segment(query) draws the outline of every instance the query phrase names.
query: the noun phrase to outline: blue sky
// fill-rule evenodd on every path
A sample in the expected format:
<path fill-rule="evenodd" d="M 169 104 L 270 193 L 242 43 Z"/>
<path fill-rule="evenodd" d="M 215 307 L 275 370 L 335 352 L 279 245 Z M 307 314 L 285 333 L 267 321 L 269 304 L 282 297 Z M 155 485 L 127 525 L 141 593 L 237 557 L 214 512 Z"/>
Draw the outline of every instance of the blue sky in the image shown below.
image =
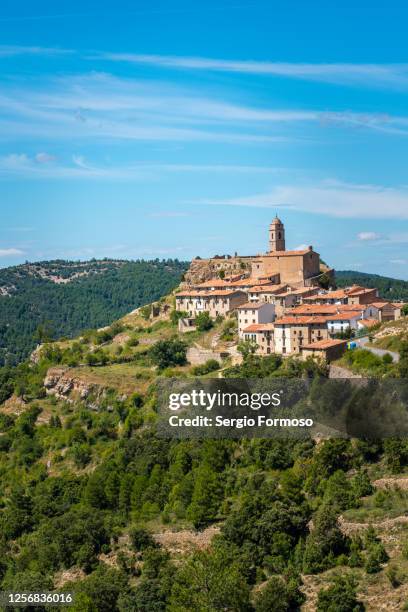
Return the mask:
<path fill-rule="evenodd" d="M 406 40 L 408 5 L 404 2 L 329 2 L 231 0 L 183 1 L 45 1 L 1 2 L 0 20 L 0 266 L 51 258 L 87 259 L 93 257 L 139 258 L 208 256 L 218 253 L 258 254 L 267 248 L 267 226 L 276 211 L 286 224 L 288 249 L 312 243 L 326 261 L 339 269 L 354 269 L 408 279 L 408 47 Z"/>

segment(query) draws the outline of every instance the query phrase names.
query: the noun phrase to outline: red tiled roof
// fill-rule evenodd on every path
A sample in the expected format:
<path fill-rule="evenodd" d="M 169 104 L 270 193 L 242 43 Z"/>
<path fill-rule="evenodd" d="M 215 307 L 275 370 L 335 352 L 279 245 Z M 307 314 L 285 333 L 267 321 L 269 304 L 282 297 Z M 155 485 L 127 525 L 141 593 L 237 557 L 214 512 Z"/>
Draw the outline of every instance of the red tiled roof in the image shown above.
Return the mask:
<path fill-rule="evenodd" d="M 365 327 L 372 327 L 378 324 L 380 322 L 377 320 L 372 318 L 368 318 L 366 319 L 362 319 L 358 322 L 360 323 Z"/>
<path fill-rule="evenodd" d="M 312 324 L 319 324 L 326 323 L 328 317 L 316 316 L 300 316 L 296 317 L 292 316 L 285 316 L 275 321 L 275 326 L 282 324 L 286 325 L 286 324 L 290 325 L 291 324 L 295 325 L 299 324 L 303 325 Z"/>
<path fill-rule="evenodd" d="M 347 344 L 347 340 L 333 339 L 322 339 L 324 340 L 317 341 L 303 346 L 302 349 L 315 349 L 322 350 L 330 348 L 334 346 L 342 345 L 343 344 Z"/>
<path fill-rule="evenodd" d="M 184 291 L 176 294 L 176 298 L 183 297 L 212 297 L 217 296 L 226 297 L 240 293 L 245 293 L 237 289 L 229 289 L 225 290 L 219 289 L 221 290 L 199 291 Z"/>
<path fill-rule="evenodd" d="M 338 306 L 333 304 L 318 304 L 312 305 L 308 304 L 304 304 L 299 306 L 295 307 L 290 310 L 290 314 L 292 315 L 317 314 L 336 314 L 338 311 Z"/>
<path fill-rule="evenodd" d="M 277 292 L 284 291 L 286 287 L 286 285 L 270 284 L 266 284 L 262 286 L 257 286 L 251 287 L 249 291 L 255 293 L 263 293 L 261 292 L 269 293 L 273 293 Z"/>
<path fill-rule="evenodd" d="M 273 331 L 274 327 L 274 323 L 266 323 L 262 324 L 252 324 L 247 327 L 242 331 L 245 333 L 257 332 L 268 331 Z"/>
<path fill-rule="evenodd" d="M 352 311 L 350 312 L 344 312 L 333 315 L 327 316 L 327 320 L 333 321 L 344 320 L 350 320 L 357 317 L 361 316 L 361 311 Z"/>
<path fill-rule="evenodd" d="M 376 290 L 375 288 L 368 288 L 356 285 L 346 289 L 347 294 L 352 296 L 354 295 L 358 295 L 362 294 L 369 293 Z"/>
<path fill-rule="evenodd" d="M 373 306 L 377 308 L 377 309 L 381 309 L 385 307 L 386 306 L 390 306 L 395 309 L 396 307 L 393 303 L 386 301 L 380 301 L 369 304 L 369 306 Z"/>
<path fill-rule="evenodd" d="M 261 308 L 261 307 L 266 305 L 268 303 L 264 302 L 248 302 L 238 306 L 238 308 L 239 310 L 244 309 L 252 310 Z"/>

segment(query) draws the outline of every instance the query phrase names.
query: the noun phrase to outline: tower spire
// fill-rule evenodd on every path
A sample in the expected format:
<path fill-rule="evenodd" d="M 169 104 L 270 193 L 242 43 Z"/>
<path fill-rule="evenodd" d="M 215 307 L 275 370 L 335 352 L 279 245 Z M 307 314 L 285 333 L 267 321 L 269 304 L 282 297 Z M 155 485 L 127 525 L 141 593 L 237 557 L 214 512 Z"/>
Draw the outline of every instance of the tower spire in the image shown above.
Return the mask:
<path fill-rule="evenodd" d="M 269 251 L 285 251 L 285 230 L 284 225 L 281 220 L 276 215 L 269 227 Z"/>

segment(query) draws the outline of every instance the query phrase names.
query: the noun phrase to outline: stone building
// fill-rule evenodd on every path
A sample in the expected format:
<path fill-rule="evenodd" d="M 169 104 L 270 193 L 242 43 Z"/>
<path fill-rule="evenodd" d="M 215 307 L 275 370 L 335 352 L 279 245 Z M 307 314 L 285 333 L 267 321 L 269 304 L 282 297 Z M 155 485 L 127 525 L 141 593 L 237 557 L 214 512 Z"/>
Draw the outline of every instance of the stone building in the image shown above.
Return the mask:
<path fill-rule="evenodd" d="M 265 302 L 248 302 L 238 306 L 238 327 L 239 337 L 242 338 L 244 329 L 251 325 L 257 324 L 272 323 L 275 317 L 275 309 L 273 304 Z"/>
<path fill-rule="evenodd" d="M 224 316 L 239 306 L 247 301 L 247 294 L 240 290 L 235 289 L 233 290 L 214 290 L 205 292 L 203 291 L 183 291 L 175 295 L 176 301 L 176 310 L 186 312 L 189 318 L 195 318 L 199 313 L 208 312 L 211 318 L 215 319 L 218 316 Z"/>
<path fill-rule="evenodd" d="M 252 324 L 243 330 L 242 338 L 246 341 L 256 342 L 257 346 L 257 354 L 266 355 L 275 352 L 274 343 L 274 323 L 261 323 L 259 324 Z"/>
<path fill-rule="evenodd" d="M 297 317 L 289 316 L 285 316 L 274 321 L 274 344 L 276 353 L 285 354 L 299 353 L 304 345 L 326 339 L 329 337 L 326 317 L 318 316 L 301 316 Z"/>
<path fill-rule="evenodd" d="M 189 269 L 185 276 L 185 281 L 190 287 L 220 276 L 226 277 L 238 274 L 267 279 L 274 284 L 289 284 L 298 288 L 317 284 L 317 279 L 322 273 L 319 254 L 315 252 L 310 245 L 307 249 L 295 250 L 286 250 L 286 234 L 284 224 L 279 218 L 275 217 L 269 227 L 268 251 L 263 254 L 249 256 L 229 255 L 215 256 L 208 259 L 197 258 L 192 261 Z M 325 272 L 332 273 L 331 269 L 325 268 Z"/>

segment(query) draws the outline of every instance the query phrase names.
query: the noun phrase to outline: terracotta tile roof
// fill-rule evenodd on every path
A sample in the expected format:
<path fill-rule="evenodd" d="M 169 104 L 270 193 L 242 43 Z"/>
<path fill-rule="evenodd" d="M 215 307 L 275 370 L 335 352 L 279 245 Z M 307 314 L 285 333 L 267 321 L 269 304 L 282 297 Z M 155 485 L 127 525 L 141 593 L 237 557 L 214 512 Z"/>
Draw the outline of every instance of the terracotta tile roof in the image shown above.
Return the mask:
<path fill-rule="evenodd" d="M 176 298 L 191 297 L 209 298 L 217 296 L 222 297 L 226 297 L 237 294 L 245 294 L 238 289 L 229 289 L 225 290 L 221 289 L 220 290 L 200 291 L 184 291 L 176 294 Z"/>
<path fill-rule="evenodd" d="M 237 307 L 240 310 L 246 309 L 251 310 L 258 309 L 267 304 L 266 302 L 247 302 Z"/>
<path fill-rule="evenodd" d="M 286 325 L 298 325 L 319 324 L 323 324 L 327 322 L 327 317 L 317 316 L 300 316 L 296 317 L 292 316 L 285 316 L 275 321 L 275 326 L 283 324 Z"/>
<path fill-rule="evenodd" d="M 371 305 L 372 304 L 338 304 L 340 305 L 336 305 L 339 311 L 339 312 L 356 311 L 364 311 L 367 307 Z"/>
<path fill-rule="evenodd" d="M 322 339 L 324 340 L 317 341 L 303 346 L 302 349 L 311 349 L 324 350 L 330 348 L 334 346 L 338 346 L 343 344 L 347 344 L 347 340 L 333 339 Z"/>
<path fill-rule="evenodd" d="M 232 282 L 225 279 L 215 278 L 214 278 L 196 285 L 193 285 L 197 288 L 201 288 L 222 287 L 228 287 L 231 283 Z"/>
<path fill-rule="evenodd" d="M 396 308 L 393 303 L 386 301 L 379 301 L 369 304 L 369 306 L 373 306 L 377 308 L 377 309 L 381 309 L 385 307 L 386 306 L 390 306 L 395 309 Z"/>
<path fill-rule="evenodd" d="M 338 304 L 303 304 L 293 308 L 289 310 L 289 315 L 303 315 L 307 314 L 334 315 L 342 313 L 353 312 L 353 313 L 362 312 L 366 309 L 367 305 L 363 305 L 357 304 L 358 305 Z"/>
<path fill-rule="evenodd" d="M 290 309 L 290 314 L 293 315 L 318 314 L 334 314 L 338 313 L 339 306 L 332 304 L 303 304 L 301 305 Z"/>
<path fill-rule="evenodd" d="M 258 278 L 244 278 L 246 279 L 241 279 L 237 281 L 232 282 L 230 286 L 244 286 L 249 287 L 262 285 L 266 285 L 270 284 L 270 280 L 262 280 Z"/>
<path fill-rule="evenodd" d="M 358 295 L 367 293 L 371 293 L 372 291 L 376 291 L 376 289 L 374 288 L 369 288 L 356 285 L 354 285 L 351 287 L 346 289 L 347 294 L 352 296 L 354 295 Z"/>
<path fill-rule="evenodd" d="M 364 327 L 368 327 L 366 328 L 372 327 L 378 324 L 380 322 L 377 320 L 372 318 L 368 318 L 366 319 L 362 319 L 358 322 L 361 323 Z"/>
<path fill-rule="evenodd" d="M 361 311 L 349 311 L 351 312 L 346 312 L 338 313 L 334 315 L 330 315 L 325 318 L 330 321 L 337 321 L 342 320 L 346 321 L 347 320 L 351 320 L 355 318 L 361 317 Z"/>
<path fill-rule="evenodd" d="M 316 291 L 316 289 L 312 287 L 301 287 L 303 288 L 293 289 L 290 292 L 296 295 L 300 295 Z"/>
<path fill-rule="evenodd" d="M 253 293 L 277 293 L 281 292 L 285 290 L 287 286 L 285 285 L 270 284 L 266 284 L 264 285 L 251 287 L 250 292 Z"/>
<path fill-rule="evenodd" d="M 265 323 L 263 324 L 252 324 L 247 327 L 243 329 L 243 333 L 249 333 L 267 331 L 273 331 L 274 329 L 274 324 L 272 323 Z"/>

